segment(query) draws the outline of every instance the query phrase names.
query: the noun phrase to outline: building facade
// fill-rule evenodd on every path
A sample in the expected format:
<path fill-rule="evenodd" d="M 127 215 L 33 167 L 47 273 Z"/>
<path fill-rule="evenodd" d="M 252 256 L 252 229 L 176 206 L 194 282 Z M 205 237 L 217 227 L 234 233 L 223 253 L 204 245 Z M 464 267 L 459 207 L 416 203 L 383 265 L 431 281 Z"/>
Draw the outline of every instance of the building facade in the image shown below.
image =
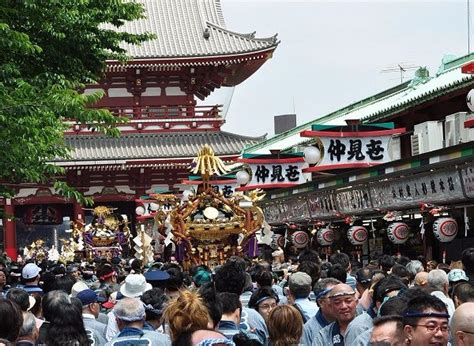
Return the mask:
<path fill-rule="evenodd" d="M 267 155 L 272 152 L 287 153 L 303 152 L 305 148 L 325 141 L 316 134 L 324 135 L 324 129 L 335 132 L 331 144 L 339 142 L 339 154 L 348 154 L 349 144 L 341 140 L 344 136 L 342 127 L 362 128 L 377 125 L 404 130 L 400 133 L 394 133 L 390 139 L 390 160 L 376 163 L 363 160 L 357 163 L 353 160 L 343 166 L 341 156 L 336 156 L 336 146 L 322 146 L 319 162 L 305 170 L 312 175 L 312 182 L 285 189 L 276 189 L 268 192 L 266 200 L 262 204 L 268 222 L 278 229 L 288 232 L 301 229 L 313 236 L 313 246 L 330 248 L 327 241 L 318 240 L 318 233 L 330 227 L 333 247 L 372 257 L 385 253 L 401 253 L 412 256 L 421 254 L 441 260 L 459 259 L 461 249 L 474 245 L 474 196 L 473 192 L 474 172 L 474 133 L 472 127 L 474 116 L 469 107 L 470 98 L 468 94 L 474 86 L 474 80 L 471 76 L 474 56 L 470 54 L 457 59 L 444 59 L 436 75 L 430 77 L 426 69 L 419 69 L 412 80 L 348 106 L 245 149 L 243 155 Z M 453 218 L 457 225 L 455 237 L 440 235 L 439 219 Z M 366 227 L 364 243 L 354 246 L 354 239 L 350 233 L 353 226 Z M 406 224 L 404 239 L 393 239 L 393 226 L 394 222 Z M 335 165 L 320 166 L 330 158 L 334 159 Z M 360 132 L 357 138 L 364 137 Z"/>
<path fill-rule="evenodd" d="M 54 163 L 66 168 L 66 176 L 62 178 L 87 197 L 92 197 L 96 205 L 105 204 L 116 209 L 118 213 L 128 215 L 133 227 L 136 201 L 145 194 L 166 191 L 177 192 L 181 181 L 188 177 L 188 167 L 192 159 L 204 144 L 209 144 L 224 162 L 231 162 L 239 156 L 243 147 L 263 141 L 264 137 L 249 137 L 222 131 L 223 120 L 222 105 L 198 105 L 197 99 L 203 100 L 219 87 L 233 87 L 243 82 L 259 69 L 272 55 L 278 44 L 277 35 L 267 38 L 256 38 L 254 33 L 243 34 L 227 30 L 219 0 L 195 0 L 185 1 L 163 0 L 139 0 L 145 8 L 146 18 L 127 23 L 119 29 L 136 34 L 151 32 L 156 38 L 138 45 L 123 45 L 131 59 L 126 65 L 118 61 L 107 61 L 106 77 L 97 84 L 87 86 L 83 93 L 91 93 L 101 89 L 106 94 L 94 107 L 107 108 L 116 115 L 128 118 L 128 122 L 120 125 L 121 137 L 113 138 L 93 132 L 88 124 L 69 123 L 70 128 L 65 134 L 66 143 L 71 149 L 71 158 L 58 160 Z M 6 214 L 16 217 L 3 219 L 3 247 L 11 257 L 16 258 L 18 249 L 39 238 L 45 239 L 48 246 L 58 245 L 58 239 L 68 237 L 69 220 L 91 220 L 91 211 L 74 201 L 59 196 L 51 186 L 24 184 L 16 188 L 16 197 L 2 201 Z"/>

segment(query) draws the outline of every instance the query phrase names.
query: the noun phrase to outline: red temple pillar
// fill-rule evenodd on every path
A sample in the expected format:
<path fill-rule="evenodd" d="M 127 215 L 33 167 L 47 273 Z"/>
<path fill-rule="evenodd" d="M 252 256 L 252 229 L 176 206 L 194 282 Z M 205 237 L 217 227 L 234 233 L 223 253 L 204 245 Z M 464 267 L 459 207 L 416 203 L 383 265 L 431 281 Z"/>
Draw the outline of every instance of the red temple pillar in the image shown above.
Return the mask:
<path fill-rule="evenodd" d="M 4 247 L 5 251 L 10 258 L 15 262 L 17 258 L 16 237 L 16 233 L 14 217 L 14 207 L 11 199 L 7 198 L 5 201 L 4 210 L 5 216 L 3 220 L 4 224 Z"/>
<path fill-rule="evenodd" d="M 81 204 L 77 203 L 78 202 L 73 202 L 73 220 L 70 221 L 76 221 L 80 220 L 84 222 L 84 211 Z"/>

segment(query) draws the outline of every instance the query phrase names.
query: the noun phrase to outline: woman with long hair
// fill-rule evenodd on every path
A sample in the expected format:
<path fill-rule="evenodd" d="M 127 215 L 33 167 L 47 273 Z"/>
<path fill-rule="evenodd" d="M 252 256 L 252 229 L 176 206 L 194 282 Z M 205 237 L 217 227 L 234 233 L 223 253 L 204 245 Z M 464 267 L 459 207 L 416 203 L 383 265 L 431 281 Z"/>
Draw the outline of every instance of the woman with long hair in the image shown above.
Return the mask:
<path fill-rule="evenodd" d="M 303 320 L 299 311 L 291 305 L 281 305 L 276 307 L 271 311 L 267 320 L 267 324 L 269 332 L 269 336 L 272 346 L 285 346 L 298 345 L 300 341 L 303 331 Z"/>

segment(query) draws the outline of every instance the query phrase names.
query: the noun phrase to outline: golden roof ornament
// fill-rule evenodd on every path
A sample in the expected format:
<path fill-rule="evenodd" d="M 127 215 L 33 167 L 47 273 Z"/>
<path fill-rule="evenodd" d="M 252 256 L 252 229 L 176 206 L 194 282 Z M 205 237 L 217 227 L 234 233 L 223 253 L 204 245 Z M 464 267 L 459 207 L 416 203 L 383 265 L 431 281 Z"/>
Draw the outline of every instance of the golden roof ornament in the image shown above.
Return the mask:
<path fill-rule="evenodd" d="M 204 184 L 206 187 L 208 183 L 211 176 L 224 174 L 228 172 L 228 169 L 220 158 L 215 156 L 213 149 L 207 144 L 202 147 L 198 153 L 197 157 L 193 161 L 193 165 L 191 169 L 192 173 L 201 175 Z"/>
<path fill-rule="evenodd" d="M 111 208 L 104 206 L 98 206 L 93 209 L 93 215 L 99 217 L 105 217 L 111 215 L 116 208 Z"/>

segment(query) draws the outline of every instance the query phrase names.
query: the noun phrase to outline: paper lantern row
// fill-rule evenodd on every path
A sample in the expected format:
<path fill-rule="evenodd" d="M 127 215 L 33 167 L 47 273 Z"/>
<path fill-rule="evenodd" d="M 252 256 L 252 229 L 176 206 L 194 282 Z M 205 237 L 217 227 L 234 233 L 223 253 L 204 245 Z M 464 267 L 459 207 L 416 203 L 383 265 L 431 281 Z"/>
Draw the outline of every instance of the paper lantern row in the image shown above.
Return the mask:
<path fill-rule="evenodd" d="M 433 232 L 436 238 L 441 242 L 449 242 L 455 239 L 458 231 L 458 226 L 456 220 L 448 217 L 449 218 L 440 218 L 435 221 L 433 225 Z M 406 243 L 410 235 L 410 228 L 406 223 L 400 222 L 396 222 L 389 225 L 387 229 L 387 236 L 392 243 L 399 245 Z M 347 232 L 347 236 L 352 245 L 357 246 L 363 245 L 368 240 L 369 234 L 366 228 L 362 226 L 351 226 Z M 331 246 L 334 241 L 334 230 L 328 227 L 321 229 L 317 232 L 316 236 L 318 243 L 322 246 Z"/>

